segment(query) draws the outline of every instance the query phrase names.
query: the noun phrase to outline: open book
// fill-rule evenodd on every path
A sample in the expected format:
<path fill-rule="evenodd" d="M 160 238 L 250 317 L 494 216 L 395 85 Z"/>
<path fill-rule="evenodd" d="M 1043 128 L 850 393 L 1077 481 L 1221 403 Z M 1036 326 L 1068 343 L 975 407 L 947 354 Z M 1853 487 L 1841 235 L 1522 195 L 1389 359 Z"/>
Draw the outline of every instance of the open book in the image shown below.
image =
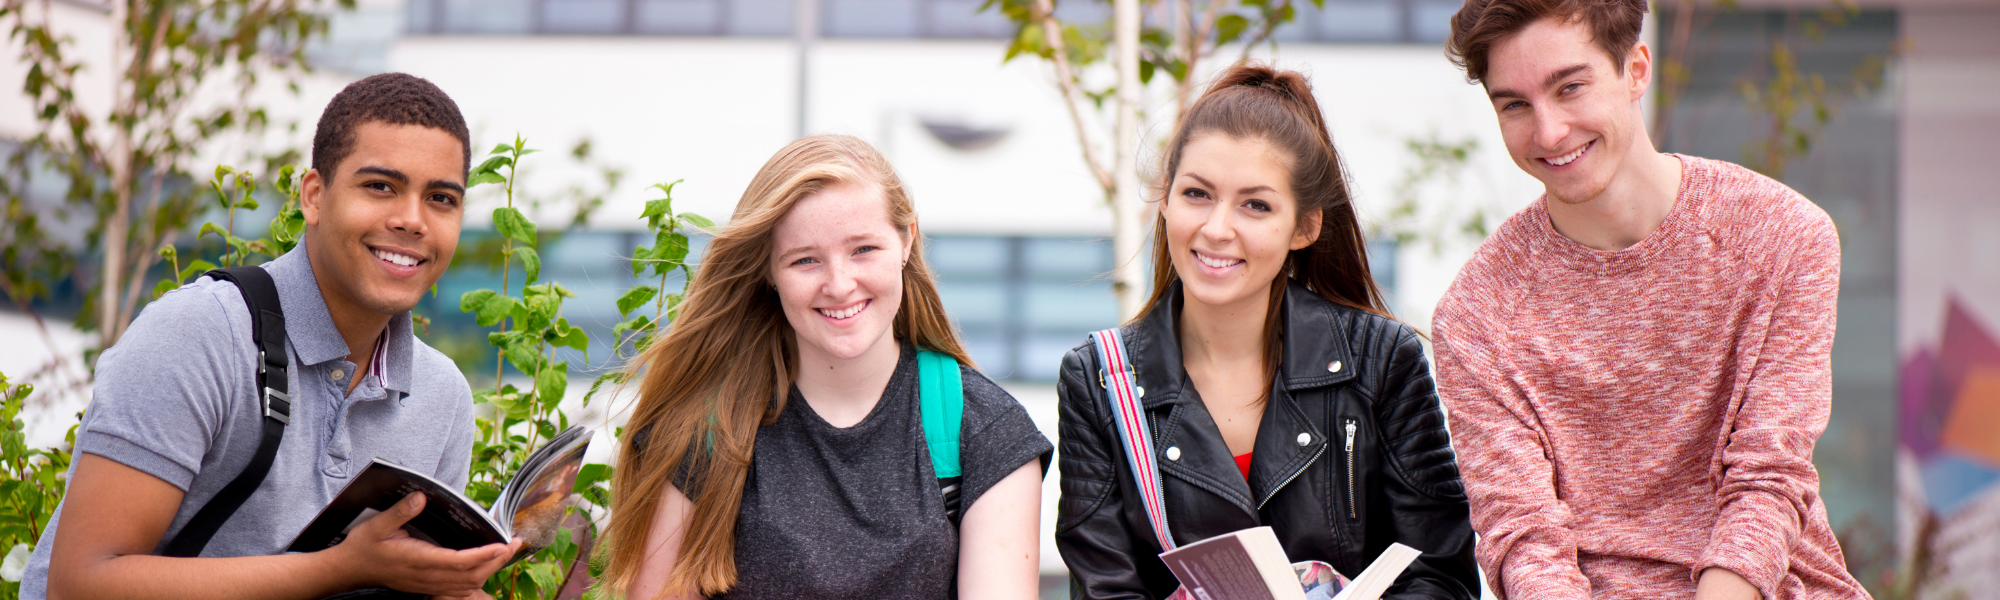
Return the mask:
<path fill-rule="evenodd" d="M 1325 563 L 1317 561 L 1291 563 L 1271 527 L 1264 526 L 1214 537 L 1159 554 L 1161 558 L 1183 585 L 1173 596 L 1190 600 L 1377 600 L 1421 552 L 1395 542 L 1358 576 L 1349 581 Z"/>
<path fill-rule="evenodd" d="M 525 542 L 515 561 L 553 542 L 564 510 L 571 504 L 572 489 L 594 430 L 573 425 L 533 452 L 503 489 L 492 510 L 483 509 L 474 501 L 425 474 L 378 458 L 357 476 L 297 536 L 287 550 L 295 552 L 311 552 L 337 545 L 355 525 L 396 504 L 410 493 L 423 492 L 427 497 L 423 511 L 403 526 L 410 535 L 445 548 L 468 549 L 494 543 L 504 543 L 517 536 Z"/>

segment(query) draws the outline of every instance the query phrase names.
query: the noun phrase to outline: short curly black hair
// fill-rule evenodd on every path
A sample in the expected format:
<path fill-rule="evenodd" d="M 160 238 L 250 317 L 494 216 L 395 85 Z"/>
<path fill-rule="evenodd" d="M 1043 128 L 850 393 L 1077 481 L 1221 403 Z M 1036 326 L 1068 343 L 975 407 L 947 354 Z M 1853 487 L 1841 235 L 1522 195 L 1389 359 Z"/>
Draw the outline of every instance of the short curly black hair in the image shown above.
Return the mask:
<path fill-rule="evenodd" d="M 349 84 L 330 101 L 319 119 L 312 145 L 312 168 L 326 178 L 331 178 L 338 163 L 352 153 L 357 129 L 364 123 L 381 122 L 396 125 L 415 125 L 439 129 L 454 136 L 461 144 L 465 168 L 469 171 L 470 151 L 469 129 L 457 105 L 447 94 L 428 80 L 404 73 L 384 73 L 367 77 Z"/>

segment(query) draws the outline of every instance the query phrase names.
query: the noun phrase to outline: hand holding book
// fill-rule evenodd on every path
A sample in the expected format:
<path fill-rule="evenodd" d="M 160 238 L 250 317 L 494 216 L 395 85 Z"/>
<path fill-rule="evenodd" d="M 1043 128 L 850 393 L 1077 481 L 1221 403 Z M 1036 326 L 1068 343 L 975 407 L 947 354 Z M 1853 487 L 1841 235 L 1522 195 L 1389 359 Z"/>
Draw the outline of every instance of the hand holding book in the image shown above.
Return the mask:
<path fill-rule="evenodd" d="M 1273 530 L 1267 526 L 1243 530 L 1179 547 L 1159 555 L 1183 585 L 1168 600 L 1377 600 L 1420 553 L 1406 545 L 1394 543 L 1357 577 L 1350 581 L 1325 563 L 1317 561 L 1290 563 Z"/>

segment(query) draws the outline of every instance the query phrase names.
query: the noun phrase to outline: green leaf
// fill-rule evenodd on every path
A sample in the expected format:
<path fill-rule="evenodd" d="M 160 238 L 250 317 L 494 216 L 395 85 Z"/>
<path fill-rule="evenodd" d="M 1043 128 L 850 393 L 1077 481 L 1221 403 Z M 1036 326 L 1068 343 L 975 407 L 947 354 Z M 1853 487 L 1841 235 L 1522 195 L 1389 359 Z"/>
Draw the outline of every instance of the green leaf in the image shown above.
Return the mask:
<path fill-rule="evenodd" d="M 544 404 L 552 407 L 561 401 L 566 391 L 567 381 L 567 362 L 559 362 L 540 371 L 536 378 L 537 392 Z"/>
<path fill-rule="evenodd" d="M 583 465 L 577 475 L 576 481 L 573 487 L 573 493 L 581 493 L 595 483 L 609 481 L 611 474 L 611 470 L 608 465 L 593 463 Z"/>
<path fill-rule="evenodd" d="M 562 584 L 563 573 L 560 566 L 552 562 L 537 562 L 528 564 L 523 569 L 532 581 L 538 592 L 534 597 L 553 597 L 557 591 L 556 588 Z"/>
<path fill-rule="evenodd" d="M 1141 84 L 1149 83 L 1154 74 L 1156 67 L 1153 61 L 1142 60 L 1139 64 L 1139 76 Z"/>
<path fill-rule="evenodd" d="M 462 312 L 479 313 L 488 301 L 498 294 L 493 290 L 485 289 L 467 292 L 461 296 L 460 308 Z"/>
<path fill-rule="evenodd" d="M 205 260 L 197 259 L 191 262 L 177 274 L 177 279 L 183 281 L 193 276 L 199 275 L 218 268 L 218 266 Z"/>
<path fill-rule="evenodd" d="M 663 230 L 658 233 L 652 258 L 654 261 L 653 266 L 656 275 L 662 275 L 680 265 L 689 252 L 689 242 L 687 236 L 670 230 Z"/>
<path fill-rule="evenodd" d="M 711 220 L 698 214 L 692 213 L 680 213 L 677 217 L 683 221 L 694 225 L 703 229 L 712 229 L 716 224 Z"/>
<path fill-rule="evenodd" d="M 164 279 L 157 283 L 153 290 L 152 299 L 157 300 L 165 293 L 181 286 L 175 279 Z"/>
<path fill-rule="evenodd" d="M 644 246 L 636 246 L 630 262 L 634 277 L 639 277 L 649 265 L 649 259 L 652 253 L 651 249 Z"/>
<path fill-rule="evenodd" d="M 1249 24 L 1247 19 L 1241 15 L 1235 14 L 1223 15 L 1216 22 L 1216 29 L 1215 46 L 1221 46 L 1233 42 L 1247 29 Z"/>
<path fill-rule="evenodd" d="M 205 222 L 198 232 L 197 239 L 208 234 L 212 233 L 226 241 L 233 237 L 222 227 L 212 222 Z"/>
<path fill-rule="evenodd" d="M 234 208 L 253 211 L 258 209 L 260 205 L 253 196 L 246 194 L 232 207 Z"/>
<path fill-rule="evenodd" d="M 569 326 L 567 319 L 559 319 L 554 332 L 554 338 L 549 340 L 553 344 L 574 349 L 586 353 L 586 361 L 589 342 L 588 334 L 582 329 Z"/>
<path fill-rule="evenodd" d="M 506 181 L 505 177 L 497 173 L 489 171 L 477 172 L 468 178 L 466 186 L 469 189 L 483 184 L 492 183 L 503 183 Z"/>
<path fill-rule="evenodd" d="M 513 250 L 517 257 L 522 261 L 525 274 L 524 284 L 531 284 L 538 280 L 541 264 L 541 260 L 534 247 L 523 247 Z"/>
<path fill-rule="evenodd" d="M 501 207 L 494 209 L 493 218 L 496 229 L 503 235 L 533 247 L 536 243 L 537 228 L 535 224 L 527 219 L 522 213 L 511 207 Z"/>
<path fill-rule="evenodd" d="M 485 172 L 494 172 L 503 167 L 508 167 L 513 165 L 513 160 L 510 156 L 493 156 L 484 161 L 473 169 L 471 170 L 476 173 Z"/>
<path fill-rule="evenodd" d="M 502 320 L 513 315 L 519 303 L 515 298 L 503 295 L 495 295 L 482 305 L 477 311 L 477 324 L 482 327 L 489 327 L 497 324 Z"/>
<path fill-rule="evenodd" d="M 619 298 L 616 303 L 623 317 L 627 315 L 655 297 L 658 293 L 658 289 L 648 285 L 640 285 L 632 288 Z"/>
<path fill-rule="evenodd" d="M 644 210 L 640 218 L 651 220 L 665 215 L 671 211 L 671 198 L 661 198 L 646 201 Z"/>
<path fill-rule="evenodd" d="M 497 155 L 508 154 L 512 152 L 513 146 L 505 143 L 501 143 L 496 145 L 489 155 Z"/>
<path fill-rule="evenodd" d="M 517 369 L 525 373 L 537 373 L 541 371 L 545 360 L 539 353 L 535 352 L 530 343 L 508 343 L 503 349 L 504 355 L 509 362 L 515 365 Z"/>

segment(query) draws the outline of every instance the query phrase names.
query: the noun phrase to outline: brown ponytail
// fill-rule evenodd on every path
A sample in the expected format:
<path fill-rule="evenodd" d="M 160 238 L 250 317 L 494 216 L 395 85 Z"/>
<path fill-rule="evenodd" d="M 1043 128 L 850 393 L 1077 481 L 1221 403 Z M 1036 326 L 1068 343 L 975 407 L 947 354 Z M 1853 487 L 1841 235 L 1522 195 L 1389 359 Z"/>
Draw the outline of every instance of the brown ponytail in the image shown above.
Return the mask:
<path fill-rule="evenodd" d="M 1311 214 L 1321 214 L 1319 236 L 1311 246 L 1290 252 L 1279 278 L 1290 277 L 1330 302 L 1388 317 L 1387 305 L 1369 270 L 1365 240 L 1353 207 L 1344 170 L 1306 76 L 1260 64 L 1239 64 L 1222 73 L 1188 110 L 1166 148 L 1157 201 L 1166 202 L 1184 150 L 1192 138 L 1217 133 L 1233 138 L 1263 140 L 1289 159 L 1291 193 L 1298 203 L 1299 226 L 1306 225 Z M 1173 299 L 1166 296 L 1177 278 L 1166 241 L 1164 212 L 1156 211 L 1153 259 L 1154 290 L 1139 320 Z M 1266 320 L 1267 369 L 1275 370 L 1282 355 L 1282 317 L 1277 309 L 1285 288 L 1282 281 L 1272 287 L 1272 304 Z"/>

